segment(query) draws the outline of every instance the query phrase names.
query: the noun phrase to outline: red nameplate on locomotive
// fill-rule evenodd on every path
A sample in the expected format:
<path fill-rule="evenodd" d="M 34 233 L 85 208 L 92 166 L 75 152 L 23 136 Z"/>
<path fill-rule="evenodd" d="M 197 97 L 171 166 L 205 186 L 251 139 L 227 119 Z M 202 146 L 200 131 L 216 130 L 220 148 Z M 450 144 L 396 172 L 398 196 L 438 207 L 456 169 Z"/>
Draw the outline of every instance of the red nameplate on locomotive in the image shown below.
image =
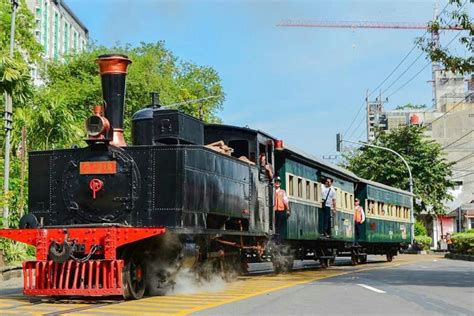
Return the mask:
<path fill-rule="evenodd" d="M 80 174 L 115 174 L 116 172 L 116 161 L 92 161 L 88 162 L 80 162 Z"/>

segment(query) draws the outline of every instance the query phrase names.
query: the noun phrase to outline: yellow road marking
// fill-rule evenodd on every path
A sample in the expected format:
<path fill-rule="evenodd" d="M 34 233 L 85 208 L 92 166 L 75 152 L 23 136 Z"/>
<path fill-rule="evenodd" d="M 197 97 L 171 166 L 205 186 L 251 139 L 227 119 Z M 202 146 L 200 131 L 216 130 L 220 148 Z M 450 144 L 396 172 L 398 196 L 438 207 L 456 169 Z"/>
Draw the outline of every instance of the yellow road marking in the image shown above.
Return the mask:
<path fill-rule="evenodd" d="M 232 282 L 226 284 L 224 289 L 214 292 L 204 292 L 151 297 L 136 301 L 128 301 L 111 305 L 94 307 L 94 304 L 69 304 L 41 302 L 33 304 L 25 300 L 23 296 L 0 298 L 0 314 L 10 314 L 37 315 L 54 312 L 66 312 L 71 309 L 70 315 L 101 315 L 105 314 L 112 315 L 173 315 L 180 316 L 234 302 L 298 285 L 304 284 L 327 278 L 371 270 L 396 267 L 402 265 L 422 261 L 432 260 L 434 256 L 427 256 L 423 258 L 418 256 L 408 257 L 399 258 L 396 262 L 389 263 L 383 262 L 351 267 L 332 267 L 326 270 L 312 270 L 296 271 L 291 273 L 278 275 L 243 276 Z M 88 307 L 86 310 L 71 311 L 81 307 Z"/>

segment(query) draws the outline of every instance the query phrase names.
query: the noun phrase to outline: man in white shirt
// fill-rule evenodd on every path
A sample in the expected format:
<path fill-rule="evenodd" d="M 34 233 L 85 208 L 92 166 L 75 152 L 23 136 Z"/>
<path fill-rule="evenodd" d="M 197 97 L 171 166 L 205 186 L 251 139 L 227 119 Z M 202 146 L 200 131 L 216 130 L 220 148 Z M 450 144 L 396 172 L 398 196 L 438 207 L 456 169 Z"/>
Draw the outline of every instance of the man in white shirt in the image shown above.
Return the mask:
<path fill-rule="evenodd" d="M 336 191 L 332 186 L 333 178 L 326 178 L 324 183 L 325 185 L 322 190 L 323 205 L 322 218 L 322 235 L 325 237 L 330 237 L 331 233 L 331 212 L 335 217 L 336 209 Z"/>

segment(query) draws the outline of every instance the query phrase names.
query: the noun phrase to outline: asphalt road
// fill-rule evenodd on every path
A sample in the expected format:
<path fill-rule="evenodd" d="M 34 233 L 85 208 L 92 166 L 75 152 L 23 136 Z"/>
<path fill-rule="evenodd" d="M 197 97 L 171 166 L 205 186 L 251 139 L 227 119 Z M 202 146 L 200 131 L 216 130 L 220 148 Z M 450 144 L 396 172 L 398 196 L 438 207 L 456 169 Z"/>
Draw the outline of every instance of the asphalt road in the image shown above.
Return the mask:
<path fill-rule="evenodd" d="M 428 261 L 371 270 L 370 266 L 365 270 L 294 286 L 280 291 L 272 292 L 197 312 L 191 315 L 300 315 L 442 315 L 474 315 L 474 262 L 439 259 Z"/>
<path fill-rule="evenodd" d="M 352 266 L 349 258 L 338 258 L 335 265 L 323 270 L 313 261 L 296 261 L 294 272 L 277 275 L 271 273 L 271 263 L 252 264 L 252 275 L 237 277 L 226 282 L 218 278 L 209 283 L 197 284 L 184 274 L 177 284 L 176 291 L 165 296 L 148 297 L 135 301 L 125 301 L 118 299 L 84 299 L 52 301 L 48 299 L 24 297 L 21 293 L 21 279 L 0 283 L 0 315 L 191 315 L 359 315 L 474 315 L 474 262 L 459 261 L 443 259 L 439 256 L 399 255 L 392 263 L 385 262 L 384 257 L 378 256 L 369 256 L 369 264 Z"/>

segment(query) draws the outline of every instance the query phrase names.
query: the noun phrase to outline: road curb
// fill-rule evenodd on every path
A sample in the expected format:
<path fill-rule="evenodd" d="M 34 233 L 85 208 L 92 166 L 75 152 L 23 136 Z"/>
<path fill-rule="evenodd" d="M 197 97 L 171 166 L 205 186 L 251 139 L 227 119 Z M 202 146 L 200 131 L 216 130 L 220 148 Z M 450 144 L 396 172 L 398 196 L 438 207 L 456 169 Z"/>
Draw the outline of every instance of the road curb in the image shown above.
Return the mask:
<path fill-rule="evenodd" d="M 15 278 L 19 278 L 23 277 L 23 270 L 21 266 L 6 266 L 8 267 L 4 267 L 0 268 L 0 282 L 9 280 Z"/>
<path fill-rule="evenodd" d="M 446 255 L 445 253 L 445 258 L 457 260 L 472 261 L 474 261 L 474 255 L 461 254 L 447 253 Z"/>

